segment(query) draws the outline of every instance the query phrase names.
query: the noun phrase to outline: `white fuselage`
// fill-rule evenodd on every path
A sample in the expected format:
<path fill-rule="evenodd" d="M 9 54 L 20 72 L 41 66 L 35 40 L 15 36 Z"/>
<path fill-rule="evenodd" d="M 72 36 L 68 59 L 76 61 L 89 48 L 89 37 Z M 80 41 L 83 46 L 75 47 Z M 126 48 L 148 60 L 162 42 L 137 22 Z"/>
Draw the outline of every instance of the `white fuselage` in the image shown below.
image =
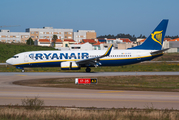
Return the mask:
<path fill-rule="evenodd" d="M 59 67 L 61 66 L 61 62 L 74 61 L 79 61 L 79 60 L 91 58 L 100 56 L 104 54 L 105 52 L 105 50 L 100 50 L 80 51 L 59 51 L 55 50 L 57 51 L 33 51 L 20 53 L 11 58 L 6 61 L 7 63 L 15 66 L 30 67 Z M 109 56 L 104 57 L 100 59 L 100 66 L 116 66 L 130 64 L 139 62 L 147 60 L 151 60 L 153 57 L 150 53 L 156 51 L 154 50 L 112 50 Z"/>

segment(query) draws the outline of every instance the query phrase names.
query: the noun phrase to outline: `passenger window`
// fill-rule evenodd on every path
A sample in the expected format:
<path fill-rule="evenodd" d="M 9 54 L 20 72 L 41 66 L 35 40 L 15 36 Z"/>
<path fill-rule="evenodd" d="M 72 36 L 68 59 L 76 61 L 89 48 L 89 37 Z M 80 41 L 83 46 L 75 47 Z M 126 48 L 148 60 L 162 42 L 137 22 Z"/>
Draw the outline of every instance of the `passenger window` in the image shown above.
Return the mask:
<path fill-rule="evenodd" d="M 13 56 L 13 58 L 18 58 L 20 56 Z"/>

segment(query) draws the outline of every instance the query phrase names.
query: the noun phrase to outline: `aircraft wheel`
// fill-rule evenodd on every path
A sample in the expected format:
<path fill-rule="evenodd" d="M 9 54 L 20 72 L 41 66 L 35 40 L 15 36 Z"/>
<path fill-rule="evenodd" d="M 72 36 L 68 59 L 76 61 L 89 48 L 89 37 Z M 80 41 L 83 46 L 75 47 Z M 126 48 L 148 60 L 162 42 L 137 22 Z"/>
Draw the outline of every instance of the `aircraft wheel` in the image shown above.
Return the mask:
<path fill-rule="evenodd" d="M 24 71 L 26 70 L 22 69 L 22 73 L 26 72 Z"/>
<path fill-rule="evenodd" d="M 86 72 L 91 72 L 91 70 L 88 66 L 86 69 Z"/>

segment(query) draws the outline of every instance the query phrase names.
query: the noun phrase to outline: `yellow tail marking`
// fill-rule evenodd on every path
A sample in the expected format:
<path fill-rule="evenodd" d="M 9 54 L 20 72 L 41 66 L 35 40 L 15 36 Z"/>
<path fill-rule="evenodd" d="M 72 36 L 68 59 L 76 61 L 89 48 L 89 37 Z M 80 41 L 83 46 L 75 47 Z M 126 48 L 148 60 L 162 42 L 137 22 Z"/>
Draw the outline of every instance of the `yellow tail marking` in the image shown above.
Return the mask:
<path fill-rule="evenodd" d="M 156 31 L 153 33 L 151 33 L 151 37 L 153 40 L 161 45 L 162 45 L 162 34 L 163 30 L 161 31 Z"/>

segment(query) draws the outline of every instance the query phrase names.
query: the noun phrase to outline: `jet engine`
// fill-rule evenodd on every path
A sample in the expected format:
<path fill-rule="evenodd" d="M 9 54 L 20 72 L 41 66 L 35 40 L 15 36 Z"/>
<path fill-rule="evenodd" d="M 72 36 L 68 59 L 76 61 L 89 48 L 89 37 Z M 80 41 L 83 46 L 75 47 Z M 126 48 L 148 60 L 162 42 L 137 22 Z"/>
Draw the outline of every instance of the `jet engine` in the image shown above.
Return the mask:
<path fill-rule="evenodd" d="M 61 70 L 79 70 L 80 68 L 80 66 L 75 62 L 61 62 Z"/>

